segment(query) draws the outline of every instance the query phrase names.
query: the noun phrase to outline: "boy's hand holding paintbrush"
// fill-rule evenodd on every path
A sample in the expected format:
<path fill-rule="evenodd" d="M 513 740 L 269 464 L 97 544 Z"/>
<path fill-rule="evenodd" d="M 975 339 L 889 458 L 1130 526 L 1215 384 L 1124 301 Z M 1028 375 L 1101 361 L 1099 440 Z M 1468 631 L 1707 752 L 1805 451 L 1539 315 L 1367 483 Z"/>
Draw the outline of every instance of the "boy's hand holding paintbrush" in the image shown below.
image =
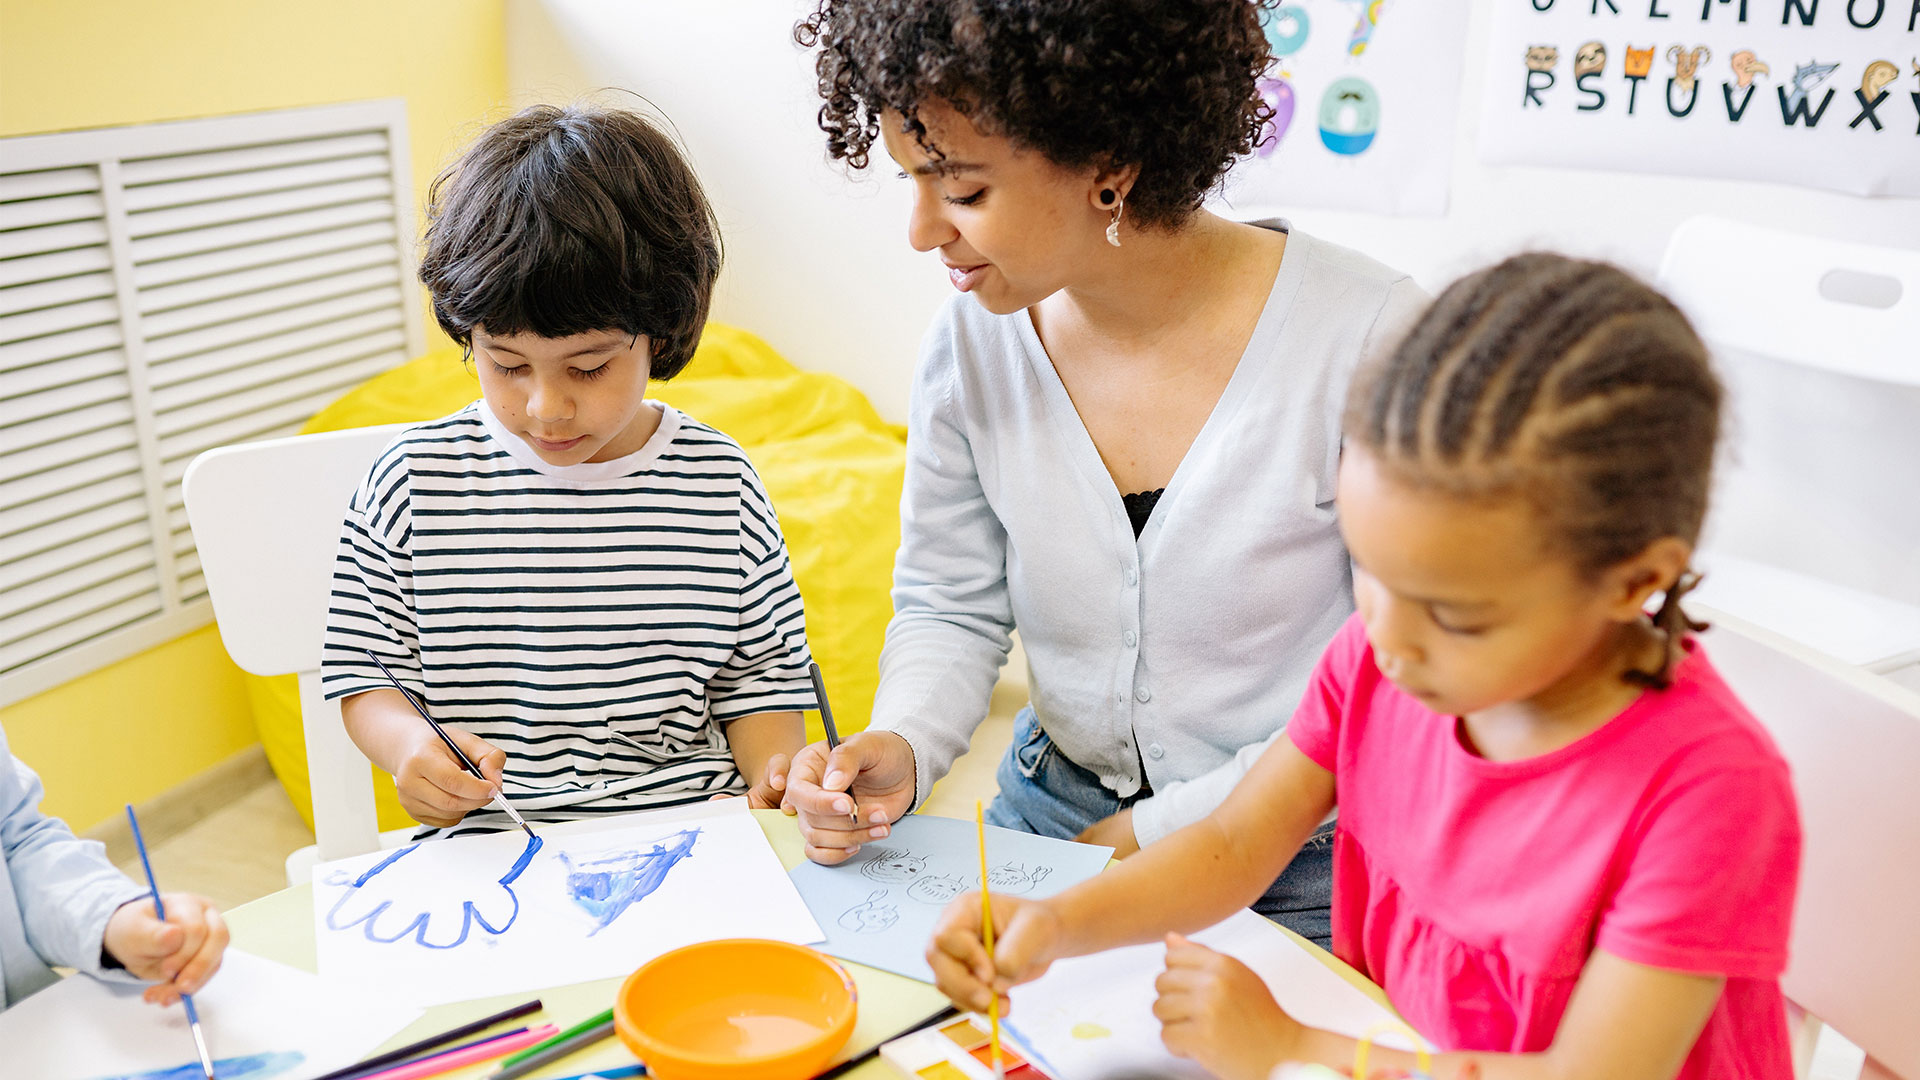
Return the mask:
<path fill-rule="evenodd" d="M 449 827 L 492 802 L 501 785 L 506 757 L 502 750 L 483 739 L 448 723 L 441 727 L 483 774 L 478 778 L 469 773 L 397 689 L 374 689 L 342 700 L 342 711 L 350 736 L 370 760 L 393 775 L 402 806 L 417 821 L 433 827 Z"/>

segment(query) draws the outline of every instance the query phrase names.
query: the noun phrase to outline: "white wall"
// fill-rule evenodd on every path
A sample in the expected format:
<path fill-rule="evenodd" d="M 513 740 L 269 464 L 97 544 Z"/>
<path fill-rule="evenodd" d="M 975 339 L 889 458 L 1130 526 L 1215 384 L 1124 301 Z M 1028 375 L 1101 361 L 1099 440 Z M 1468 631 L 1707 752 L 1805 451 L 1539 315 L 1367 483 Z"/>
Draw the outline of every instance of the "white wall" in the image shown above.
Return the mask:
<path fill-rule="evenodd" d="M 674 122 L 720 213 L 729 251 L 715 315 L 761 334 L 798 364 L 842 375 L 866 392 L 885 415 L 901 419 L 919 334 L 950 288 L 934 256 L 914 253 L 904 241 L 909 192 L 888 161 L 857 181 L 826 160 L 809 63 L 790 38 L 792 22 L 810 6 L 799 0 L 508 0 L 508 76 L 516 101 L 567 100 L 609 87 L 642 94 Z M 1920 248 L 1920 199 L 1868 199 L 1761 183 L 1480 165 L 1474 154 L 1487 22 L 1493 0 L 1464 0 L 1472 6 L 1455 154 L 1451 213 L 1440 219 L 1408 219 L 1290 207 L 1231 207 L 1239 217 L 1283 214 L 1305 229 L 1407 269 L 1430 288 L 1514 250 L 1539 245 L 1610 258 L 1651 276 L 1673 226 L 1689 216 L 1706 213 L 1865 242 Z"/>

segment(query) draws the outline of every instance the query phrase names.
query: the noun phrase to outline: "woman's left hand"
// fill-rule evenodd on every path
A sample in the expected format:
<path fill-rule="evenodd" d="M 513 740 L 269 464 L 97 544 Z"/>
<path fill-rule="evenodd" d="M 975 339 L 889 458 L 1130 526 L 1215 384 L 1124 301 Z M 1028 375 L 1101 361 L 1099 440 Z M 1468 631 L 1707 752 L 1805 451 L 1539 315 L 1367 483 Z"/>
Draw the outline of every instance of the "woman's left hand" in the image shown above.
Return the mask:
<path fill-rule="evenodd" d="M 1131 807 L 1120 811 L 1091 825 L 1076 837 L 1076 842 L 1100 846 L 1108 846 L 1114 848 L 1114 858 L 1123 859 L 1139 852 L 1140 848 L 1133 829 Z"/>
<path fill-rule="evenodd" d="M 1166 968 L 1155 983 L 1159 996 L 1153 1011 L 1163 1026 L 1162 1039 L 1170 1052 L 1196 1062 L 1226 1080 L 1266 1080 L 1275 1066 L 1290 1059 L 1302 1027 L 1281 1009 L 1260 977 L 1240 961 L 1193 943 L 1180 934 L 1168 934 Z"/>

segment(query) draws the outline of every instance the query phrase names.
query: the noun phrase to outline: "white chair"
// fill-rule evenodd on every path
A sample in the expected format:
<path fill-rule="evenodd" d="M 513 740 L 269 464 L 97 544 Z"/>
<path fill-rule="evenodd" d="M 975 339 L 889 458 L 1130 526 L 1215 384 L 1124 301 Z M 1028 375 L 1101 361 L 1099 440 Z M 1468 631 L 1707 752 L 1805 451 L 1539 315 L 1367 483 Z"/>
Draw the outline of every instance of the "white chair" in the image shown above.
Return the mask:
<path fill-rule="evenodd" d="M 1821 1020 L 1867 1053 L 1862 1080 L 1920 1080 L 1920 898 L 1920 697 L 1886 679 L 1832 659 L 1784 637 L 1701 605 L 1698 615 L 1713 625 L 1702 637 L 1713 663 L 1746 706 L 1768 729 L 1791 767 L 1804 830 L 1804 852 L 1784 994 L 1808 1017 L 1795 1035 L 1802 1076 Z"/>
<path fill-rule="evenodd" d="M 197 456 L 183 476 L 184 497 L 221 639 L 239 667 L 262 677 L 297 673 L 317 845 L 294 853 L 287 860 L 289 884 L 303 883 L 312 864 L 379 849 L 370 764 L 346 734 L 337 702 L 323 700 L 319 671 L 333 574 L 342 524 L 349 499 L 379 452 L 404 425 L 389 425 L 219 447 Z"/>
<path fill-rule="evenodd" d="M 1920 460 L 1920 250 L 1849 243 L 1702 216 L 1675 229 L 1660 272 L 1660 283 L 1688 314 L 1711 347 L 1729 390 L 1729 437 L 1699 562 L 1706 574 L 1699 600 L 1920 690 Z"/>

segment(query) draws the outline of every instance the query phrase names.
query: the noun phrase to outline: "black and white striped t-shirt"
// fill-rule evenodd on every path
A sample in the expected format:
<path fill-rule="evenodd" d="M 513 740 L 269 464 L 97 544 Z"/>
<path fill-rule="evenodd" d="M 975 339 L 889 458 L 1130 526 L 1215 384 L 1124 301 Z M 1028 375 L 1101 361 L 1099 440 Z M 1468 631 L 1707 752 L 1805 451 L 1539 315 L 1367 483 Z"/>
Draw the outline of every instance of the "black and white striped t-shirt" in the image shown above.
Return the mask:
<path fill-rule="evenodd" d="M 382 453 L 350 502 L 336 567 L 322 668 L 324 692 L 331 699 L 391 686 L 361 650 L 372 649 L 427 704 L 431 714 L 483 737 L 506 752 L 505 788 L 516 807 L 531 817 L 557 820 L 688 802 L 746 790 L 720 727 L 744 715 L 813 708 L 802 606 L 776 516 L 745 454 L 726 436 L 664 405 L 658 430 L 642 449 L 615 462 L 548 465 L 478 402 L 448 417 L 408 428 Z M 505 816 L 482 809 L 448 832 L 502 827 Z"/>

